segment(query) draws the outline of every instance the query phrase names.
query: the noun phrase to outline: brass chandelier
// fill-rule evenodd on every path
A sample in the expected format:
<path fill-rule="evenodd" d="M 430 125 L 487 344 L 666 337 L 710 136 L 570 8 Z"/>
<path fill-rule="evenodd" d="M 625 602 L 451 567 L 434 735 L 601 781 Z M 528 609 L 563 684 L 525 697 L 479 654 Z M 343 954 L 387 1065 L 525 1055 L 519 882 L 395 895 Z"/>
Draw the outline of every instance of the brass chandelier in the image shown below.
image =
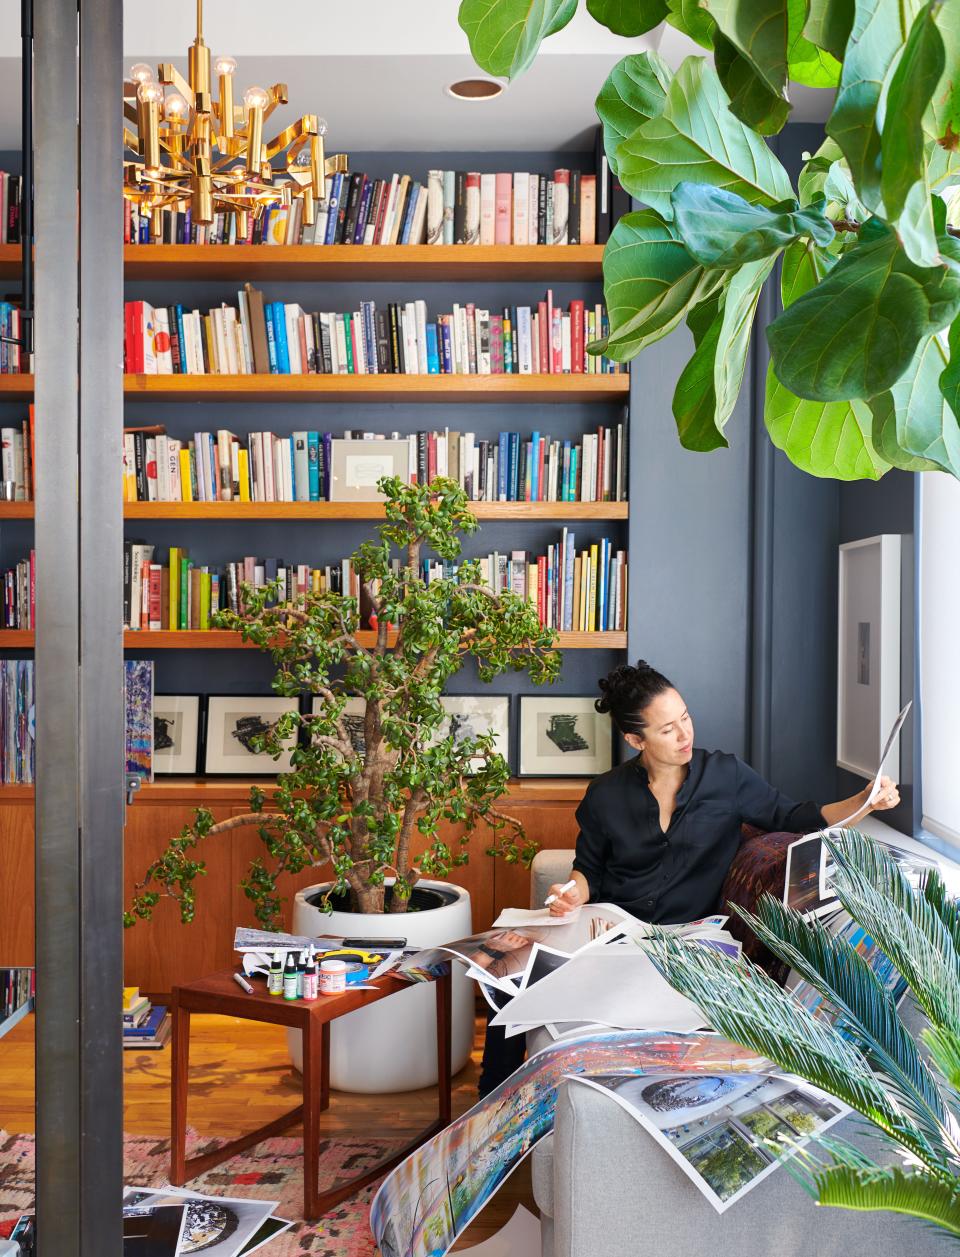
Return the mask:
<path fill-rule="evenodd" d="M 124 197 L 151 219 L 153 232 L 159 235 L 164 208 L 190 208 L 194 224 L 210 225 L 216 213 L 229 212 L 237 216 L 237 238 L 246 237 L 251 213 L 257 218 L 267 207 L 290 206 L 295 198 L 302 198 L 304 224 L 315 222 L 316 202 L 326 197 L 326 175 L 348 170 L 347 155 L 324 156 L 325 120 L 308 113 L 266 143 L 263 138 L 264 124 L 278 105 L 288 103 L 286 84 L 278 83 L 267 89 L 254 85 L 244 91 L 242 107 L 234 103 L 235 60 L 227 55 L 213 59 L 202 34 L 203 0 L 197 0 L 197 35 L 188 52 L 188 80 L 170 63 L 159 64 L 156 79 L 147 63 L 134 64 L 124 85 L 124 146 L 138 158 L 124 162 Z M 212 74 L 218 77 L 218 99 L 212 98 Z"/>

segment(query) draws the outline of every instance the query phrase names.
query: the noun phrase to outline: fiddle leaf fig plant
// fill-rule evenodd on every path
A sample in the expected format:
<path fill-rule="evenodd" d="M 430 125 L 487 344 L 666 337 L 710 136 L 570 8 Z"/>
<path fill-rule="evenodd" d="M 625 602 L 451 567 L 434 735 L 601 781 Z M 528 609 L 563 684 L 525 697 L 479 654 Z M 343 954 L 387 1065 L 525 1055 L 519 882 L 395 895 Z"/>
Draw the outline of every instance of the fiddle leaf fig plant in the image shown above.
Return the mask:
<path fill-rule="evenodd" d="M 203 808 L 150 866 L 136 889 L 125 924 L 149 918 L 162 896 L 174 898 L 185 923 L 195 916 L 196 880 L 206 869 L 196 850 L 214 837 L 244 826 L 256 827 L 264 848 L 241 884 L 263 926 L 276 929 L 282 905 L 276 879 L 314 866 L 325 870 L 330 884 L 323 903 L 343 895 L 360 912 L 405 912 L 421 877 L 442 877 L 468 860 L 470 835 L 483 822 L 493 836 L 487 852 L 511 862 L 529 861 L 536 850 L 518 821 L 495 806 L 509 785 L 509 765 L 495 749 L 493 731 L 459 736 L 444 732 L 441 697 L 448 681 L 472 658 L 481 683 L 509 670 L 525 672 L 537 685 L 554 681 L 561 665 L 552 630 L 541 628 L 535 605 L 511 591 L 494 592 L 483 581 L 478 560 L 459 560 L 462 536 L 478 528 L 464 493 L 455 482 L 440 478 L 425 486 L 382 479 L 386 518 L 377 540 L 362 544 L 352 557 L 376 631 L 363 633 L 359 599 L 339 592 L 312 593 L 278 604 L 278 585 L 243 589 L 243 612 L 219 612 L 214 621 L 270 653 L 277 668 L 272 687 L 279 696 L 305 698 L 308 711 L 285 714 L 254 746 L 277 757 L 297 738 L 290 771 L 280 775 L 268 800 L 262 788 L 252 789 L 249 812 L 218 821 Z M 426 580 L 420 558 L 428 550 L 450 565 L 450 575 Z M 363 700 L 362 735 L 344 717 L 349 698 Z M 460 829 L 453 847 L 440 831 L 444 821 Z M 388 896 L 386 877 L 396 878 Z"/>
<path fill-rule="evenodd" d="M 765 328 L 771 351 L 764 416 L 771 439 L 802 471 L 839 480 L 877 479 L 892 467 L 960 473 L 960 6 L 955 0 L 585 0 L 589 16 L 620 36 L 637 37 L 667 21 L 713 55 L 687 57 L 674 72 L 654 50 L 625 56 L 611 71 L 595 102 L 610 170 L 642 208 L 619 219 L 605 248 L 603 270 L 610 331 L 589 350 L 626 362 L 685 322 L 695 349 L 676 386 L 673 409 L 682 445 L 702 452 L 729 445 L 726 426 L 740 390 L 755 312 L 764 284 L 778 285 L 782 312 Z M 542 41 L 571 21 L 577 6 L 572 0 L 462 0 L 458 14 L 476 62 L 489 73 L 513 77 L 529 67 Z M 780 132 L 791 112 L 791 85 L 835 89 L 824 142 L 806 161 L 795 188 L 767 138 Z"/>

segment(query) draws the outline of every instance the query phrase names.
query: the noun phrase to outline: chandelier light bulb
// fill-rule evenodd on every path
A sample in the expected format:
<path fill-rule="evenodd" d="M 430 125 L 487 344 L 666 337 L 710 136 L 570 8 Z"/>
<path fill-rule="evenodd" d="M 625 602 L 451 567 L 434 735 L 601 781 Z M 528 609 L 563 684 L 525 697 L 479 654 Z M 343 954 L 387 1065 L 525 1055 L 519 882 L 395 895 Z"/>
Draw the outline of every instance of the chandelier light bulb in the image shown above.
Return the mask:
<path fill-rule="evenodd" d="M 166 97 L 164 104 L 164 116 L 169 122 L 180 123 L 185 119 L 188 113 L 189 107 L 184 97 L 178 93 L 173 93 Z"/>
<path fill-rule="evenodd" d="M 132 81 L 141 84 L 151 82 L 153 78 L 153 74 L 152 67 L 146 63 L 136 63 L 131 68 L 129 76 Z"/>
<path fill-rule="evenodd" d="M 163 87 L 159 84 L 148 81 L 146 82 L 141 82 L 137 90 L 137 97 L 144 104 L 159 103 L 163 100 L 164 94 Z"/>
<path fill-rule="evenodd" d="M 216 58 L 214 62 L 214 72 L 219 76 L 231 76 L 237 71 L 237 62 L 235 58 L 227 55 L 221 55 Z"/>
<path fill-rule="evenodd" d="M 326 118 L 320 117 L 317 121 L 317 134 L 322 137 L 327 134 L 328 128 L 328 124 Z"/>
<path fill-rule="evenodd" d="M 246 89 L 243 99 L 245 107 L 249 110 L 252 109 L 264 109 L 268 105 L 270 98 L 268 93 L 264 88 L 257 86 L 251 86 Z"/>

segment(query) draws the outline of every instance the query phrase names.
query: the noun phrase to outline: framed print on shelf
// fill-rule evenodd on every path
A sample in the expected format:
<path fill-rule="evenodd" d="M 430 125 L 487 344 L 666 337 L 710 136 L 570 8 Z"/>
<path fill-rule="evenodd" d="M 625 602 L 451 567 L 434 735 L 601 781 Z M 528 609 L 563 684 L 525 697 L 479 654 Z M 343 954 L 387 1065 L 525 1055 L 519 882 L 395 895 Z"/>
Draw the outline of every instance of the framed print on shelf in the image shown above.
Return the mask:
<path fill-rule="evenodd" d="M 464 696 L 455 695 L 440 697 L 441 704 L 447 714 L 438 731 L 438 740 L 452 735 L 457 742 L 469 737 L 476 737 L 490 730 L 495 733 L 494 748 L 509 764 L 509 720 L 510 698 L 505 695 L 490 695 Z M 478 757 L 471 762 L 474 770 L 482 766 L 482 760 Z"/>
<path fill-rule="evenodd" d="M 153 707 L 154 771 L 158 775 L 186 774 L 193 775 L 198 771 L 198 755 L 200 744 L 201 699 L 199 695 L 154 694 Z"/>
<path fill-rule="evenodd" d="M 362 697 L 355 696 L 346 698 L 341 718 L 354 751 L 362 757 L 365 755 L 365 727 L 366 701 Z M 310 714 L 315 715 L 321 712 L 327 704 L 321 696 L 315 695 L 311 698 Z"/>
<path fill-rule="evenodd" d="M 291 770 L 291 756 L 296 744 L 296 734 L 287 741 L 285 751 L 276 761 L 267 753 L 258 753 L 251 744 L 253 739 L 266 734 L 284 713 L 299 711 L 299 700 L 275 696 L 212 695 L 207 698 L 207 724 L 204 742 L 203 769 L 205 773 L 217 775 L 277 775 Z"/>
<path fill-rule="evenodd" d="M 844 544 L 839 547 L 838 699 L 837 716 L 837 763 L 841 767 L 870 780 L 876 773 L 883 739 L 901 708 L 900 683 L 900 598 L 901 536 L 885 534 Z M 885 769 L 896 778 L 899 774 L 899 763 L 894 753 Z"/>
<path fill-rule="evenodd" d="M 550 697 L 520 696 L 520 741 L 519 776 L 593 776 L 608 771 L 612 765 L 612 732 L 610 716 L 596 712 L 593 697 Z"/>
<path fill-rule="evenodd" d="M 397 476 L 405 483 L 409 480 L 410 447 L 406 440 L 332 439 L 331 447 L 330 500 L 344 502 L 376 502 L 384 500 L 376 487 L 382 477 Z"/>

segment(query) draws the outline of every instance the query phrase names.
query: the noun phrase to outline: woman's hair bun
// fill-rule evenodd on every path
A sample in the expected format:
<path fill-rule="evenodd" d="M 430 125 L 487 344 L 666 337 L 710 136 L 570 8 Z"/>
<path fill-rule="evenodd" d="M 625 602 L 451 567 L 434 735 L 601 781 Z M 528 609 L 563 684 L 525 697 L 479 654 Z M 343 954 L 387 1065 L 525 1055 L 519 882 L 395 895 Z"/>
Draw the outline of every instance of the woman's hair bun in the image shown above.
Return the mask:
<path fill-rule="evenodd" d="M 622 664 L 615 668 L 605 677 L 598 681 L 601 697 L 595 701 L 595 709 L 602 714 L 611 714 L 621 732 L 640 732 L 645 724 L 643 714 L 652 699 L 672 687 L 671 682 L 645 660 L 638 660 L 637 665 Z"/>

